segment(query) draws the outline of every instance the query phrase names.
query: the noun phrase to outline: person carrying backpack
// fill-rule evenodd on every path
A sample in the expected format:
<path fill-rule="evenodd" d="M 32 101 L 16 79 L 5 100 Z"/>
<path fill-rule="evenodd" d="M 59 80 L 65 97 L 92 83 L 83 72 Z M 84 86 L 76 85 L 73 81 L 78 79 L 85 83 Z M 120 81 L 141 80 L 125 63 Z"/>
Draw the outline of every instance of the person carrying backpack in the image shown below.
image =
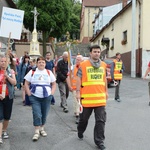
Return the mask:
<path fill-rule="evenodd" d="M 52 97 L 54 94 L 56 87 L 56 79 L 53 73 L 49 70 L 45 69 L 46 61 L 44 57 L 39 57 L 37 60 L 37 67 L 35 71 L 33 73 L 33 70 L 30 70 L 24 78 L 25 80 L 25 90 L 28 96 L 29 96 L 29 100 L 31 104 L 32 108 L 33 116 L 33 124 L 35 128 L 35 132 L 32 139 L 33 141 L 37 141 L 39 139 L 40 135 L 44 137 L 48 136 L 44 128 L 46 121 L 47 116 L 50 109 L 50 105 Z"/>

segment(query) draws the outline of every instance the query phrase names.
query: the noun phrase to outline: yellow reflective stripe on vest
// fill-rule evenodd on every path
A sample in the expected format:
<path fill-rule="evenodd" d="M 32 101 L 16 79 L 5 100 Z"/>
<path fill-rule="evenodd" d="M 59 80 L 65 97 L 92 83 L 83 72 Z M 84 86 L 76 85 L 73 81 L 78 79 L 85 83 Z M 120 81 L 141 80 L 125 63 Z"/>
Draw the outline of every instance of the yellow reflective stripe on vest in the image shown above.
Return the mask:
<path fill-rule="evenodd" d="M 83 82 L 82 85 L 83 86 L 96 85 L 101 85 L 105 86 L 105 82 Z"/>
<path fill-rule="evenodd" d="M 100 93 L 102 94 L 97 93 L 99 94 L 81 94 L 81 97 L 87 98 L 88 97 L 103 97 L 101 96 L 105 97 L 107 95 L 104 93 Z"/>
<path fill-rule="evenodd" d="M 82 100 L 82 104 L 84 105 L 85 104 L 101 104 L 102 102 L 102 104 L 106 103 L 106 100 Z"/>
<path fill-rule="evenodd" d="M 122 74 L 114 74 L 114 77 L 122 77 Z"/>

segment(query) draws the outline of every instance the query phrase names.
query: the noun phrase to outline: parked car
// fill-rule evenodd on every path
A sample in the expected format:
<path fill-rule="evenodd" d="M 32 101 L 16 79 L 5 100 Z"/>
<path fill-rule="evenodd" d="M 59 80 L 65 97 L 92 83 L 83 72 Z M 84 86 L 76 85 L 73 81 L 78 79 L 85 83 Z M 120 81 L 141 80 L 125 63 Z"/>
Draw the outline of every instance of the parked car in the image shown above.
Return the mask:
<path fill-rule="evenodd" d="M 111 58 L 107 58 L 103 60 L 107 65 L 107 79 L 108 87 L 113 86 L 114 86 L 114 83 L 111 77 L 111 64 L 113 63 L 113 59 Z"/>

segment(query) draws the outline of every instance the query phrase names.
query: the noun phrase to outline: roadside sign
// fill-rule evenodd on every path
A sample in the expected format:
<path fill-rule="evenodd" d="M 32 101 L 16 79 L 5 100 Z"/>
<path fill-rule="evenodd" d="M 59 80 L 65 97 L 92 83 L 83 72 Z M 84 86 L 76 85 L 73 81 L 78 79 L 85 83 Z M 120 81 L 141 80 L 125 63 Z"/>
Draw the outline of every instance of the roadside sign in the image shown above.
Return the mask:
<path fill-rule="evenodd" d="M 7 7 L 3 7 L 1 19 L 0 32 L 0 36 L 4 37 L 9 38 L 10 32 L 11 34 L 11 38 L 20 40 L 22 30 L 23 22 L 24 15 L 24 11 L 16 9 L 9 8 Z"/>

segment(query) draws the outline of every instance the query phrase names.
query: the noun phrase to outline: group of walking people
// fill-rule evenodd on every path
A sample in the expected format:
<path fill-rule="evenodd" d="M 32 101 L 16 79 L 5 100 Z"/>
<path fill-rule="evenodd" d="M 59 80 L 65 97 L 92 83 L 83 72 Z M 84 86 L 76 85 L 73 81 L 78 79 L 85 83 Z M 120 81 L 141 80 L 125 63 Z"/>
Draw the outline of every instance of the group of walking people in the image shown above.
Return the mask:
<path fill-rule="evenodd" d="M 32 139 L 33 141 L 37 141 L 39 139 L 40 135 L 45 137 L 47 134 L 44 128 L 44 126 L 46 122 L 46 118 L 48 114 L 50 107 L 51 101 L 56 88 L 55 77 L 51 70 L 46 69 L 46 60 L 45 58 L 41 56 L 36 61 L 36 65 L 35 66 L 35 61 L 33 58 L 32 60 L 32 64 L 28 67 L 24 65 L 27 64 L 23 62 L 25 64 L 21 67 L 27 68 L 25 69 L 24 70 L 24 77 L 22 72 L 21 76 L 22 80 L 21 81 L 23 89 L 23 96 L 27 95 L 31 106 L 32 106 L 33 122 L 33 124 L 35 128 L 35 132 Z M 11 116 L 13 103 L 14 95 L 14 88 L 17 82 L 16 81 L 15 72 L 10 66 L 10 55 L 6 55 L 8 56 L 0 56 L 0 144 L 4 143 L 3 142 L 3 139 L 5 139 L 9 138 L 9 133 L 8 135 L 7 129 Z M 29 59 L 29 55 L 25 55 L 24 58 L 26 63 L 28 59 Z"/>
<path fill-rule="evenodd" d="M 56 83 L 57 81 L 60 94 L 60 98 L 61 100 L 60 105 L 65 113 L 69 113 L 69 109 L 67 103 L 67 99 L 69 95 L 69 91 L 71 91 L 73 96 L 73 111 L 76 118 L 77 127 L 78 135 L 79 139 L 83 139 L 84 135 L 83 135 L 87 127 L 89 118 L 93 110 L 95 114 L 94 141 L 100 150 L 104 150 L 105 148 L 104 142 L 105 138 L 104 131 L 105 131 L 106 113 L 105 108 L 108 97 L 107 80 L 107 66 L 104 62 L 100 60 L 101 48 L 97 45 L 91 46 L 89 52 L 90 56 L 88 60 L 84 60 L 82 55 L 77 55 L 76 60 L 76 64 L 70 70 L 68 67 L 68 56 L 69 56 L 68 52 L 64 52 L 62 56 L 62 60 L 57 61 L 57 77 L 55 77 L 55 73 L 54 66 L 50 61 L 50 52 L 46 53 L 46 58 L 42 57 L 37 58 L 36 65 L 33 62 L 33 66 L 28 67 L 29 69 L 25 71 L 24 76 L 22 81 L 22 85 L 32 107 L 33 119 L 33 123 L 35 130 L 32 140 L 35 141 L 39 140 L 40 135 L 45 137 L 47 134 L 44 127 L 45 125 L 47 116 L 50 109 L 51 102 L 55 103 L 54 94 L 56 87 Z M 13 88 L 16 83 L 15 75 L 12 69 L 10 69 L 8 64 L 6 68 L 7 59 L 5 56 L 0 58 L 0 71 L 3 73 L 0 73 L 0 107 L 3 109 L 0 109 L 0 143 L 3 143 L 2 137 L 4 138 L 6 134 L 8 139 L 7 129 L 8 123 L 11 116 L 12 107 L 13 99 Z M 119 88 L 120 82 L 122 78 L 122 73 L 124 69 L 123 64 L 120 53 L 117 53 L 112 65 L 115 73 L 119 75 L 120 79 L 116 78 L 116 74 L 112 75 L 112 80 L 118 80 L 118 85 L 116 89 L 115 99 L 120 103 Z M 2 96 L 4 83 L 6 86 L 6 93 L 4 97 Z M 81 113 L 80 108 L 82 104 L 82 111 Z M 25 54 L 24 59 L 28 58 Z"/>
<path fill-rule="evenodd" d="M 76 117 L 77 129 L 79 139 L 83 139 L 84 135 L 83 134 L 87 127 L 89 118 L 94 109 L 95 116 L 94 139 L 95 143 L 100 150 L 104 150 L 105 148 L 104 142 L 105 138 L 104 132 L 105 130 L 106 114 L 105 108 L 106 104 L 106 100 L 108 99 L 107 78 L 107 66 L 104 62 L 100 60 L 101 49 L 98 45 L 94 45 L 90 47 L 90 55 L 89 59 L 85 60 L 83 58 L 80 54 L 76 58 L 76 63 L 70 71 L 68 68 L 68 53 L 66 52 L 63 53 L 63 59 L 58 62 L 57 69 L 57 79 L 56 81 L 58 84 L 61 100 L 60 106 L 62 107 L 64 112 L 66 113 L 68 112 L 67 99 L 69 94 L 69 90 L 72 92 L 74 101 L 74 113 Z M 122 79 L 122 74 L 125 68 L 121 59 L 121 54 L 116 52 L 116 57 L 113 61 L 110 67 L 111 69 L 111 78 L 114 83 L 117 83 L 115 89 L 115 95 L 114 99 L 118 102 L 121 101 L 119 93 L 120 84 Z M 80 110 L 80 102 L 82 105 L 82 113 Z"/>

